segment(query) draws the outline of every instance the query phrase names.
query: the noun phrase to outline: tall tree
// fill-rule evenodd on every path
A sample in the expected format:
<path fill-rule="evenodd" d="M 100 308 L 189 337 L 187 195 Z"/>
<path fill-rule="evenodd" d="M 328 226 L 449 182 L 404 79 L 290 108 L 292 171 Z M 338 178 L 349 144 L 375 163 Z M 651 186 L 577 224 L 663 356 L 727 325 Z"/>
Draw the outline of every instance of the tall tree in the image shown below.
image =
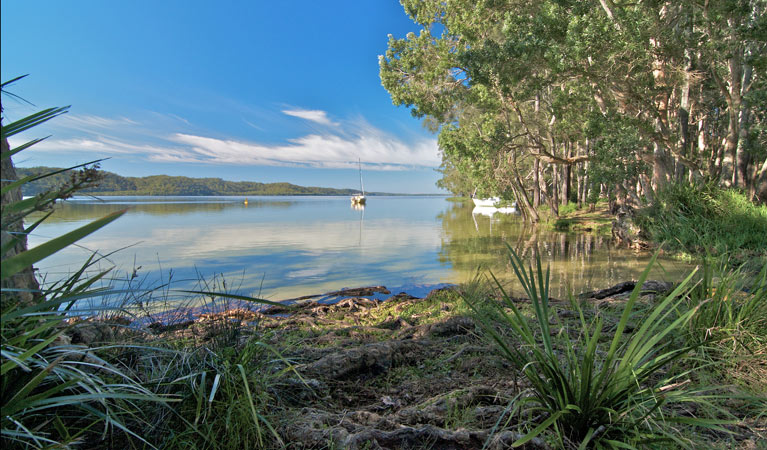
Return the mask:
<path fill-rule="evenodd" d="M 751 89 L 765 78 L 761 54 L 764 47 L 764 0 L 734 0 L 718 2 L 715 9 L 706 1 L 688 0 L 680 2 L 646 1 L 617 4 L 608 0 L 585 2 L 561 0 L 523 1 L 402 0 L 405 10 L 423 29 L 402 39 L 389 38 L 389 50 L 380 60 L 382 82 L 395 104 L 408 106 L 416 117 L 425 117 L 438 125 L 442 155 L 480 187 L 513 192 L 527 217 L 536 221 L 540 199 L 569 201 L 571 167 L 595 158 L 588 166 L 593 173 L 621 173 L 623 178 L 608 180 L 616 193 L 635 198 L 636 185 L 650 199 L 654 188 L 682 178 L 722 178 L 754 190 L 761 159 L 754 157 L 750 124 L 758 115 Z M 626 170 L 614 171 L 607 157 L 619 148 Z"/>

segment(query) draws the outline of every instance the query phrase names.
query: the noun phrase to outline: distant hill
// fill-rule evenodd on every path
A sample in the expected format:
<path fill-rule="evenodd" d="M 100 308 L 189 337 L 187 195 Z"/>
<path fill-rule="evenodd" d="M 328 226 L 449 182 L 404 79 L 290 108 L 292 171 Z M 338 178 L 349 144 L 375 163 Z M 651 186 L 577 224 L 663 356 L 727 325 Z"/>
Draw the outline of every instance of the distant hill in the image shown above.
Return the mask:
<path fill-rule="evenodd" d="M 83 193 L 106 196 L 113 195 L 133 195 L 212 196 L 240 195 L 245 196 L 274 195 L 349 195 L 359 192 L 353 189 L 340 189 L 316 187 L 305 187 L 283 182 L 279 183 L 240 182 L 227 181 L 219 178 L 195 178 L 176 176 L 159 175 L 143 177 L 124 177 L 111 172 L 102 171 L 104 177 L 98 186 L 83 190 Z M 22 195 L 33 196 L 66 183 L 71 177 L 67 171 L 59 174 L 41 179 L 23 186 Z M 51 172 L 60 169 L 45 167 L 22 168 L 16 167 L 19 178 Z"/>

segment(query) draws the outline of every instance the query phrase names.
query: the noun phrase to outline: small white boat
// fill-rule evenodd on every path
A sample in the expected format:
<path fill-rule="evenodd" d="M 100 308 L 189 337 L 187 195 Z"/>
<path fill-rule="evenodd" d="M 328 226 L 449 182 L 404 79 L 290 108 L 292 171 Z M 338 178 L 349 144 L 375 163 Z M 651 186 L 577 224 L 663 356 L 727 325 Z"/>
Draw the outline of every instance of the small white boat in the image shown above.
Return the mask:
<path fill-rule="evenodd" d="M 473 203 L 474 201 L 475 206 L 480 207 L 496 207 L 494 206 L 502 200 L 498 197 L 494 197 L 481 199 L 480 198 L 472 197 Z"/>
<path fill-rule="evenodd" d="M 362 179 L 361 170 L 361 161 L 358 159 L 360 178 L 361 194 L 357 194 L 352 196 L 350 200 L 352 205 L 366 205 L 366 197 L 364 193 L 364 187 Z"/>
<path fill-rule="evenodd" d="M 351 201 L 352 205 L 364 205 L 366 202 L 366 196 L 363 194 L 357 194 L 359 195 L 354 195 L 351 197 Z"/>

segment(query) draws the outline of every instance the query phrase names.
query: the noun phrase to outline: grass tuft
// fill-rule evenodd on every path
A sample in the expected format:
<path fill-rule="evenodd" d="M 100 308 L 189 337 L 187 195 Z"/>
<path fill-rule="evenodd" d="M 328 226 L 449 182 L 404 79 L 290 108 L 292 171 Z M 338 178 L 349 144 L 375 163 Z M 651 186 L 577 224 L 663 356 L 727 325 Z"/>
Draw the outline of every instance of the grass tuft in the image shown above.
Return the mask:
<path fill-rule="evenodd" d="M 500 352 L 524 377 L 530 386 L 529 393 L 520 400 L 519 415 L 537 418 L 526 423 L 524 436 L 513 444 L 519 446 L 548 431 L 562 448 L 590 447 L 623 448 L 651 441 L 686 447 L 693 443 L 683 430 L 689 427 L 701 427 L 725 432 L 726 420 L 689 416 L 683 413 L 686 405 L 696 405 L 715 411 L 713 388 L 693 387 L 687 370 L 671 370 L 700 344 L 696 343 L 678 345 L 674 338 L 688 326 L 697 309 L 682 310 L 690 291 L 692 274 L 671 293 L 656 305 L 628 333 L 627 329 L 644 282 L 655 259 L 648 265 L 627 302 L 611 337 L 599 313 L 588 321 L 581 305 L 571 296 L 571 306 L 579 316 L 578 325 L 572 329 L 560 323 L 549 302 L 549 270 L 543 271 L 539 257 L 526 269 L 518 255 L 509 247 L 511 265 L 532 303 L 533 317 L 529 319 L 496 281 L 503 297 L 495 315 L 486 314 L 477 299 L 466 295 L 465 300 L 474 311 L 488 338 L 496 344 Z M 519 342 L 512 341 L 497 330 L 507 326 Z"/>

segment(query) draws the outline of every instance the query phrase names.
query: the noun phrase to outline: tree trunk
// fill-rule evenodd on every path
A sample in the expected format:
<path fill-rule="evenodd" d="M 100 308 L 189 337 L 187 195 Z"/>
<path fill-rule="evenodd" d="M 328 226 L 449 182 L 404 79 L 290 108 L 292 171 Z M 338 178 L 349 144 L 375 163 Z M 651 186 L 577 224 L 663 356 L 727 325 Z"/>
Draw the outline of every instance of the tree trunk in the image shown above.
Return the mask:
<path fill-rule="evenodd" d="M 540 160 L 536 157 L 534 161 L 533 174 L 534 178 L 533 185 L 533 206 L 536 210 L 540 206 L 541 202 L 540 175 Z"/>
<path fill-rule="evenodd" d="M 659 143 L 655 142 L 653 145 L 653 174 L 652 183 L 655 190 L 665 185 L 669 180 L 671 174 L 670 161 L 667 152 L 661 147 Z"/>
<path fill-rule="evenodd" d="M 582 193 L 583 189 L 583 179 L 584 177 L 582 173 L 582 169 L 578 168 L 576 170 L 576 188 L 577 206 L 579 210 L 583 204 L 583 197 Z"/>
<path fill-rule="evenodd" d="M 728 107 L 728 127 L 722 164 L 722 180 L 726 187 L 739 185 L 738 172 L 735 167 L 737 156 L 738 141 L 739 137 L 740 112 L 742 101 L 743 61 L 743 47 L 734 43 L 737 39 L 730 35 L 731 44 L 729 57 L 727 61 L 728 65 L 728 85 L 724 96 Z M 741 25 L 729 18 L 730 31 L 734 32 L 736 27 Z"/>
<path fill-rule="evenodd" d="M 3 290 L 8 289 L 19 290 L 2 296 L 2 308 L 4 309 L 11 304 L 17 302 L 23 305 L 27 305 L 33 302 L 39 289 L 39 285 L 34 275 L 34 270 L 31 266 L 0 282 L 0 286 Z M 13 223 L 4 223 L 0 235 L 2 247 L 13 240 L 17 242 L 7 253 L 1 255 L 4 260 L 27 250 L 27 240 L 22 221 Z M 2 179 L 1 184 L 3 188 L 18 179 L 10 156 L 0 161 L 0 175 Z M 15 188 L 4 194 L 0 200 L 1 208 L 5 209 L 7 205 L 20 201 L 22 197 L 20 188 Z M 10 148 L 7 140 L 2 138 L 1 147 L 2 153 L 9 152 Z"/>
<path fill-rule="evenodd" d="M 737 186 L 745 189 L 748 185 L 748 167 L 750 160 L 747 148 L 751 115 L 750 108 L 747 104 L 743 103 L 740 108 L 738 120 L 739 135 L 736 149 L 735 168 L 735 177 Z M 750 86 L 753 72 L 751 65 L 746 64 L 743 69 L 743 77 L 740 95 L 741 99 L 744 97 Z"/>
<path fill-rule="evenodd" d="M 564 205 L 568 204 L 570 198 L 570 194 L 572 169 L 572 165 L 567 164 L 563 168 L 562 193 L 561 204 Z M 572 150 L 571 143 L 567 141 L 566 145 L 567 149 L 566 152 L 566 156 L 568 159 L 572 157 Z"/>
<path fill-rule="evenodd" d="M 690 52 L 686 49 L 685 54 L 686 65 L 683 85 L 681 88 L 681 97 L 678 111 L 678 115 L 680 139 L 680 153 L 688 158 L 691 154 L 689 123 L 690 111 L 690 88 L 691 70 L 692 66 Z M 677 161 L 675 169 L 675 177 L 677 182 L 682 181 L 684 174 L 684 165 Z"/>
<path fill-rule="evenodd" d="M 758 201 L 764 204 L 767 204 L 767 157 L 761 167 L 757 175 L 754 180 L 755 191 L 755 195 Z"/>
<path fill-rule="evenodd" d="M 551 167 L 552 169 L 552 177 L 551 192 L 549 204 L 553 213 L 557 216 L 559 215 L 558 209 L 559 199 L 558 186 L 559 182 L 558 165 L 552 163 Z"/>

